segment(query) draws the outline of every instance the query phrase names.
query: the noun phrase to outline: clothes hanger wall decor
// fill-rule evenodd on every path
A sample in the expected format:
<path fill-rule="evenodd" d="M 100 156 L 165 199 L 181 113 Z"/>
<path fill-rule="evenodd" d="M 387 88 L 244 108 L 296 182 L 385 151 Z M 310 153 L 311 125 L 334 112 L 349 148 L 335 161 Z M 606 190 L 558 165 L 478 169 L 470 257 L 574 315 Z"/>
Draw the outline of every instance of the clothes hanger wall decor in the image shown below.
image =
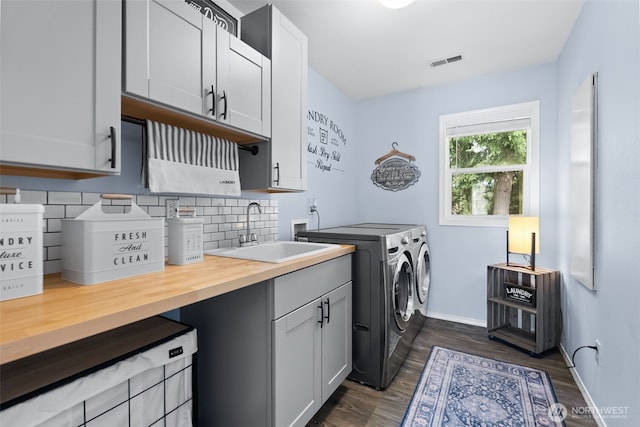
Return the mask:
<path fill-rule="evenodd" d="M 398 142 L 393 142 L 391 151 L 377 159 L 375 163 L 377 166 L 373 171 L 371 175 L 372 182 L 377 186 L 383 189 L 391 191 L 397 191 L 405 189 L 417 182 L 421 174 L 419 170 L 413 163 L 416 159 L 413 155 L 407 154 L 397 150 Z"/>

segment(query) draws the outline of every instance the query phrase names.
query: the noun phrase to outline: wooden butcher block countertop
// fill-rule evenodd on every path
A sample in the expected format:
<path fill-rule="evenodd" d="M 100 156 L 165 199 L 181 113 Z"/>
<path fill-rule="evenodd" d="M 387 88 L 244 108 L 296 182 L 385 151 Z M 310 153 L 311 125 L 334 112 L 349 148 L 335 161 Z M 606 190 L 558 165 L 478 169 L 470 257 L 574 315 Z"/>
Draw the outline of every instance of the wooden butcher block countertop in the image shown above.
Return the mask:
<path fill-rule="evenodd" d="M 60 274 L 46 275 L 44 281 L 44 290 L 42 294 L 0 302 L 0 365 L 5 363 L 144 319 L 156 315 L 298 270 L 325 261 L 354 252 L 355 247 L 351 245 L 340 245 L 336 249 L 282 263 L 270 263 L 205 255 L 204 262 L 180 266 L 166 265 L 163 271 L 92 285 L 85 286 L 61 280 Z"/>

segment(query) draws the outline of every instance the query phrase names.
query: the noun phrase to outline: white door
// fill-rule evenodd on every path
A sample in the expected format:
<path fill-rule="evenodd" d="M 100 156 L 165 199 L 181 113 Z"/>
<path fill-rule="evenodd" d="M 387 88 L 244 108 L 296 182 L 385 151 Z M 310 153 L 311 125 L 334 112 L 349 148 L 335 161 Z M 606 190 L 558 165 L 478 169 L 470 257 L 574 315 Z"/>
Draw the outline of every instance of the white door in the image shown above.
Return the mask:
<path fill-rule="evenodd" d="M 0 162 L 114 174 L 119 172 L 121 65 L 121 1 L 80 1 L 68 0 L 33 2 L 35 1 L 3 0 L 0 4 L 1 25 L 0 70 L 0 138 L 2 142 L 0 150 Z"/>
<path fill-rule="evenodd" d="M 324 320 L 322 330 L 322 400 L 325 402 L 352 370 L 352 284 L 349 282 L 326 295 L 321 299 L 324 306 Z"/>
<path fill-rule="evenodd" d="M 320 318 L 320 298 L 278 319 L 273 321 L 274 333 L 274 412 L 275 426 L 304 426 L 321 406 L 321 380 L 320 376 L 321 364 L 321 335 L 319 322 Z"/>

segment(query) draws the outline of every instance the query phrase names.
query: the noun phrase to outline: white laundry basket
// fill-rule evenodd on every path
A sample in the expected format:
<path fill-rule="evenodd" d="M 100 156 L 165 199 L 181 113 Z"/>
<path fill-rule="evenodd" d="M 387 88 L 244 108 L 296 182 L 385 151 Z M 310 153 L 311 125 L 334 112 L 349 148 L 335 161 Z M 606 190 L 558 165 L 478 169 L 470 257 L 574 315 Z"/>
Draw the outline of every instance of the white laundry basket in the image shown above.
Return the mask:
<path fill-rule="evenodd" d="M 9 403 L 9 407 L 0 411 L 0 426 L 74 427 L 81 426 L 104 427 L 142 427 L 157 426 L 190 427 L 193 423 L 192 361 L 197 349 L 197 337 L 195 329 L 188 327 L 188 331 L 118 361 L 103 362 L 91 373 L 57 382 L 53 388 L 46 386 L 29 394 L 27 400 L 15 399 Z M 46 360 L 42 364 L 51 364 L 51 370 L 57 366 L 64 370 L 64 360 Z M 151 318 L 167 322 L 174 322 L 164 318 Z M 124 340 L 131 339 L 121 334 L 118 339 Z M 28 379 L 29 371 L 23 375 Z"/>

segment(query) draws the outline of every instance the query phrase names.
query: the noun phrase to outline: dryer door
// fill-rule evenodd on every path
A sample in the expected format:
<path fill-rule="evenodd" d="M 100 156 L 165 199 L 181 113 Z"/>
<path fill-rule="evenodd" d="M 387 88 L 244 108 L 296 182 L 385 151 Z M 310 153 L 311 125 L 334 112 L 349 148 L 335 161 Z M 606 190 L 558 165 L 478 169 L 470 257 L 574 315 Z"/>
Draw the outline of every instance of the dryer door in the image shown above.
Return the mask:
<path fill-rule="evenodd" d="M 416 292 L 420 303 L 425 304 L 427 300 L 430 281 L 430 259 L 429 250 L 427 244 L 423 243 L 421 246 L 417 260 L 416 273 Z"/>
<path fill-rule="evenodd" d="M 414 311 L 413 293 L 414 281 L 414 274 L 411 261 L 405 252 L 398 257 L 394 272 L 393 283 L 393 315 L 396 323 L 400 330 L 404 331 L 408 326 Z"/>

